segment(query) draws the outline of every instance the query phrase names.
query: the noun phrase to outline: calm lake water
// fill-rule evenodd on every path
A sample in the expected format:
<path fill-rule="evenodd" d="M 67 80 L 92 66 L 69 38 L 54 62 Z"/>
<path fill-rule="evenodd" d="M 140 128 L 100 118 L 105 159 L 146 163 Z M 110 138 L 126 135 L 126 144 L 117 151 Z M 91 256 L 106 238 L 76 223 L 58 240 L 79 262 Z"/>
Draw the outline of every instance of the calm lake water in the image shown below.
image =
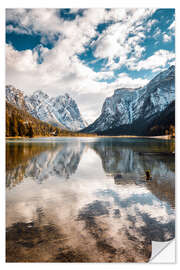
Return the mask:
<path fill-rule="evenodd" d="M 174 238 L 175 234 L 175 173 L 174 146 L 174 142 L 154 139 L 110 138 L 64 138 L 38 138 L 22 140 L 7 140 L 6 147 L 6 185 L 7 189 L 6 196 L 6 261 L 11 262 L 147 262 L 151 255 L 151 241 L 168 241 Z M 152 181 L 145 181 L 145 170 L 151 170 Z"/>

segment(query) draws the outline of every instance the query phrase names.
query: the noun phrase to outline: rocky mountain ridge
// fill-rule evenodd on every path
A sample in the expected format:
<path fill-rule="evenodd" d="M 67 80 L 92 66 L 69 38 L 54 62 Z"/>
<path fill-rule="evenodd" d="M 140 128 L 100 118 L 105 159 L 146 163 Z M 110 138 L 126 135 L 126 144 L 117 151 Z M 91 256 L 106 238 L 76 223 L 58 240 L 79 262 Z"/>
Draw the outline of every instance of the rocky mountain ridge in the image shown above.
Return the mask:
<path fill-rule="evenodd" d="M 85 128 L 86 125 L 79 111 L 78 107 L 76 103 L 68 94 L 62 95 L 55 97 L 49 97 L 47 94 L 40 90 L 39 91 L 35 91 L 32 95 L 28 96 L 21 91 L 10 85 L 6 85 L 6 101 L 20 109 L 26 110 L 29 113 L 34 117 L 40 120 L 61 128 L 64 129 L 75 131 Z"/>
<path fill-rule="evenodd" d="M 144 124 L 144 126 L 149 126 L 153 125 L 154 119 L 158 118 L 163 111 L 167 110 L 168 106 L 171 106 L 171 112 L 172 110 L 172 104 L 174 104 L 174 111 L 175 109 L 175 103 L 172 103 L 175 101 L 175 67 L 171 66 L 170 68 L 162 72 L 156 76 L 145 86 L 141 88 L 135 89 L 120 88 L 115 90 L 113 96 L 106 98 L 102 108 L 101 114 L 96 121 L 83 130 L 85 132 L 103 134 L 110 135 L 108 131 L 110 130 L 111 136 L 113 131 L 117 134 L 115 135 L 121 134 L 121 127 L 123 127 L 123 134 L 132 134 L 132 126 L 134 131 L 133 134 L 140 133 L 137 135 L 147 135 L 143 133 L 143 126 L 139 131 L 139 123 Z M 172 118 L 174 118 L 174 114 L 172 113 Z"/>

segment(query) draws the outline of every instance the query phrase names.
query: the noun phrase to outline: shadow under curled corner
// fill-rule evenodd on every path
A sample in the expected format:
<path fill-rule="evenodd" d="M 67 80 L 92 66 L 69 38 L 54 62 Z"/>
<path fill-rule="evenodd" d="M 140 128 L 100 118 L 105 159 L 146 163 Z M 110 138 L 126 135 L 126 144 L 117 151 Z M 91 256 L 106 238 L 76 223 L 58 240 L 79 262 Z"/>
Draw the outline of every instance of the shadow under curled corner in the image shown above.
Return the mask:
<path fill-rule="evenodd" d="M 176 246 L 175 239 L 169 241 L 163 242 L 152 241 L 152 253 L 150 258 L 149 263 L 176 263 Z"/>

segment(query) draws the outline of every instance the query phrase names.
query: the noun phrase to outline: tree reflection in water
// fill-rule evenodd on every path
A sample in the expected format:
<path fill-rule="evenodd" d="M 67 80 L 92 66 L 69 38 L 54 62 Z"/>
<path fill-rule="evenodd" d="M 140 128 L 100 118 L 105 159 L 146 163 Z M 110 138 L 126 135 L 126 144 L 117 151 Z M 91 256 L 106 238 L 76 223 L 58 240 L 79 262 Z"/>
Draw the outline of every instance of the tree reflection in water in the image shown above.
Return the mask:
<path fill-rule="evenodd" d="M 167 141 L 140 139 L 120 139 L 116 138 L 86 139 L 75 138 L 66 139 L 37 143 L 38 142 L 21 143 L 15 142 L 7 143 L 6 151 L 7 165 L 6 173 L 7 197 L 7 261 L 35 261 L 84 262 L 92 261 L 103 262 L 129 262 L 134 261 L 139 262 L 148 261 L 151 255 L 151 240 L 158 241 L 167 241 L 174 238 L 175 225 L 174 218 L 174 166 L 174 159 L 171 142 Z M 147 169 L 151 171 L 152 181 L 145 181 L 145 173 Z"/>

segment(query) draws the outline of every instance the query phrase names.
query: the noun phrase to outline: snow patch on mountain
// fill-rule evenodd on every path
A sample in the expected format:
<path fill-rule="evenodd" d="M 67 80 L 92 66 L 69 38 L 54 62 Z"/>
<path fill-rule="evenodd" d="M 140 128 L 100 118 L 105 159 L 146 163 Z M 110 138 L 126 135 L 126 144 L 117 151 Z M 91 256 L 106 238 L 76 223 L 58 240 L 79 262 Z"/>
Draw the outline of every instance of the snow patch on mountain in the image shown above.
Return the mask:
<path fill-rule="evenodd" d="M 83 132 L 99 132 L 118 127 L 124 125 L 133 124 L 136 120 L 141 119 L 145 121 L 149 121 L 155 115 L 161 112 L 166 109 L 171 102 L 175 100 L 175 67 L 171 66 L 170 68 L 162 72 L 156 76 L 145 86 L 141 88 L 135 89 L 121 88 L 115 90 L 113 96 L 106 98 L 102 108 L 101 114 L 96 121 L 86 128 Z"/>
<path fill-rule="evenodd" d="M 19 108 L 20 109 L 25 109 L 24 92 L 18 89 L 17 89 L 11 85 L 7 85 L 6 88 L 6 101 L 11 104 Z"/>
<path fill-rule="evenodd" d="M 33 116 L 38 119 L 68 130 L 77 131 L 86 127 L 85 121 L 83 119 L 80 113 L 77 105 L 75 101 L 66 93 L 65 95 L 61 95 L 57 97 L 49 97 L 47 94 L 40 90 L 36 91 L 30 96 L 24 96 L 23 92 L 17 89 L 12 86 L 6 86 L 6 100 L 10 103 L 16 106 L 21 109 L 25 109 L 28 112 Z"/>

